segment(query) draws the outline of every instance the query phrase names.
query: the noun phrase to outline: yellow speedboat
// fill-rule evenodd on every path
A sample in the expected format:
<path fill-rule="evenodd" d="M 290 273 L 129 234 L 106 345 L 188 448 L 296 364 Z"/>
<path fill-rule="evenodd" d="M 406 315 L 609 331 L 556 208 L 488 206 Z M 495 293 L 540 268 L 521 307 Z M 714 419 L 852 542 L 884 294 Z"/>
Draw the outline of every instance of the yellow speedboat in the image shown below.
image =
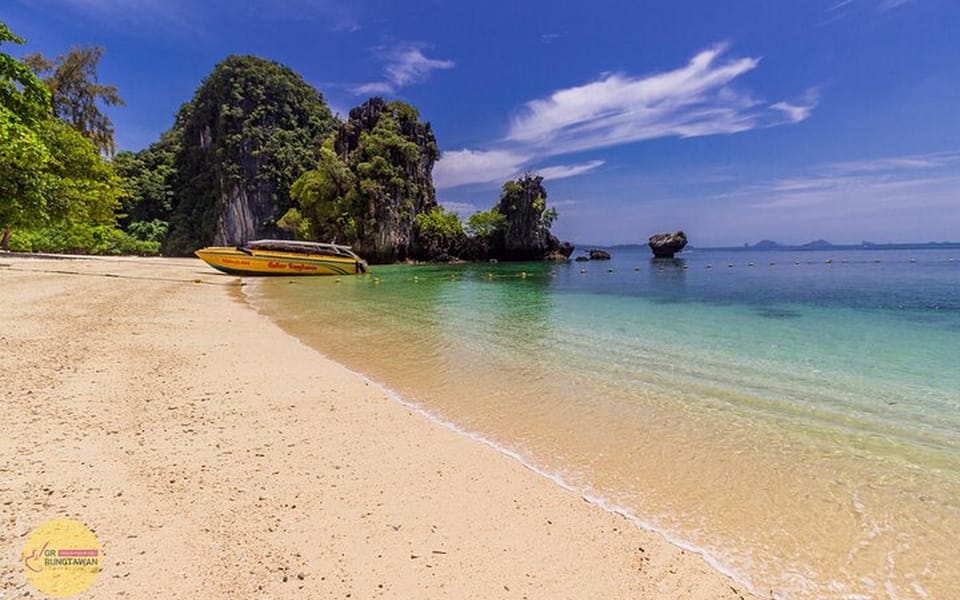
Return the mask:
<path fill-rule="evenodd" d="M 351 251 L 350 247 L 333 244 L 280 240 L 257 240 L 235 247 L 206 247 L 194 253 L 213 268 L 232 275 L 348 275 L 365 273 L 367 269 L 367 262 Z"/>

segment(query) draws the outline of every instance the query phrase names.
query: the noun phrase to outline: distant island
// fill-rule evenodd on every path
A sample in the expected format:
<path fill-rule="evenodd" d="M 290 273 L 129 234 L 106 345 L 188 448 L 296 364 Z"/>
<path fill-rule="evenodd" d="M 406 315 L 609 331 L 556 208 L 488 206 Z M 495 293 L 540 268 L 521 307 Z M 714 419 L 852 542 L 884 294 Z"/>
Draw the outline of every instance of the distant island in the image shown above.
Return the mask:
<path fill-rule="evenodd" d="M 834 244 L 822 239 L 815 240 L 801 245 L 785 245 L 768 239 L 764 239 L 752 245 L 746 244 L 742 247 L 731 247 L 722 249 L 735 250 L 787 250 L 791 251 L 804 250 L 847 250 L 864 249 L 895 250 L 918 249 L 947 249 L 960 248 L 960 242 L 943 241 L 939 242 L 913 242 L 891 243 L 877 243 L 866 241 L 856 244 Z"/>
<path fill-rule="evenodd" d="M 943 249 L 960 249 L 960 242 L 947 241 L 935 242 L 915 242 L 877 243 L 866 241 L 856 244 L 834 244 L 828 241 L 820 239 L 799 245 L 782 244 L 768 239 L 764 239 L 752 245 L 748 243 L 741 246 L 687 246 L 687 250 L 714 250 L 737 251 L 751 250 L 758 251 L 800 251 L 833 250 L 860 250 L 864 249 L 881 250 Z M 607 245 L 578 243 L 577 246 L 589 246 L 622 250 L 647 249 L 647 244 L 636 243 Z"/>

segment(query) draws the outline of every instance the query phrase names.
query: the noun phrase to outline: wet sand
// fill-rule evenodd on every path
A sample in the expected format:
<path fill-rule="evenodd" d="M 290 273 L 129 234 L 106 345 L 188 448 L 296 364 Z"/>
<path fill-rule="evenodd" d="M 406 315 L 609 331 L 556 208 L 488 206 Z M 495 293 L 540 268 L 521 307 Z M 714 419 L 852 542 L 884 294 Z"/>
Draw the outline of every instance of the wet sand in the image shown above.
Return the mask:
<path fill-rule="evenodd" d="M 750 594 L 696 555 L 587 502 L 503 454 L 403 406 L 384 390 L 289 336 L 243 301 L 238 278 L 221 275 L 192 259 L 39 259 L 0 254 L 0 393 L 4 409 L 0 418 L 0 588 L 7 597 L 43 597 L 27 583 L 19 557 L 28 532 L 48 519 L 71 516 L 93 529 L 104 550 L 105 568 L 92 588 L 78 597 L 233 598 L 742 598 Z"/>

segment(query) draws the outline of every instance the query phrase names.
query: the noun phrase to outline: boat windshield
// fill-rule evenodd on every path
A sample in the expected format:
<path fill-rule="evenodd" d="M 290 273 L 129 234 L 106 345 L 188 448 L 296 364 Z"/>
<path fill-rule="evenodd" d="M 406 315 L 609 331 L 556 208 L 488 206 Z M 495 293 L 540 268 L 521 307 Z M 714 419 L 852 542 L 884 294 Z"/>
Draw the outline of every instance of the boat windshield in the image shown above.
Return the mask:
<path fill-rule="evenodd" d="M 243 246 L 245 248 L 255 250 L 277 251 L 301 254 L 317 254 L 348 257 L 360 260 L 358 256 L 347 246 L 313 242 L 306 242 L 287 240 L 258 240 L 249 242 Z"/>

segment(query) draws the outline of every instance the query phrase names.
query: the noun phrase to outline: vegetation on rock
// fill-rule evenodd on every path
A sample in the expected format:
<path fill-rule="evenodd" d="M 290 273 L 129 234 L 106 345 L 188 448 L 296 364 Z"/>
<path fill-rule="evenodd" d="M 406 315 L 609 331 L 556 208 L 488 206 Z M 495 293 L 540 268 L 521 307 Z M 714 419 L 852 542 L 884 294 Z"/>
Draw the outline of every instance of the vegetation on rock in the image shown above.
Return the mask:
<path fill-rule="evenodd" d="M 279 232 L 275 218 L 292 207 L 290 188 L 300 175 L 316 165 L 321 142 L 334 128 L 335 122 L 320 93 L 289 68 L 255 56 L 231 56 L 218 65 L 203 82 L 191 101 L 181 108 L 171 135 L 180 139 L 172 164 L 175 171 L 174 210 L 164 251 L 182 255 L 210 243 L 229 245 L 260 237 L 273 237 Z"/>
<path fill-rule="evenodd" d="M 543 184 L 543 178 L 537 175 L 527 174 L 516 180 L 507 181 L 502 188 L 499 202 L 491 212 L 500 217 L 490 214 L 479 217 L 475 225 L 493 225 L 492 231 L 489 235 L 490 247 L 493 257 L 503 260 L 541 260 L 552 254 L 559 254 L 565 259 L 572 253 L 573 247 L 560 241 L 550 233 L 550 228 L 557 217 L 555 209 L 546 207 L 547 192 Z"/>
<path fill-rule="evenodd" d="M 372 262 L 391 262 L 399 260 L 427 258 L 427 247 L 441 247 L 446 240 L 430 239 L 436 229 L 421 230 L 418 215 L 428 214 L 437 206 L 432 179 L 432 168 L 438 157 L 437 145 L 429 123 L 421 123 L 416 109 L 399 101 L 386 102 L 379 98 L 372 98 L 350 111 L 348 119 L 325 144 L 315 168 L 303 174 L 294 186 L 293 195 L 299 206 L 283 216 L 283 225 L 301 237 L 337 241 L 352 245 L 357 252 Z M 430 218 L 422 223 L 434 223 Z"/>

